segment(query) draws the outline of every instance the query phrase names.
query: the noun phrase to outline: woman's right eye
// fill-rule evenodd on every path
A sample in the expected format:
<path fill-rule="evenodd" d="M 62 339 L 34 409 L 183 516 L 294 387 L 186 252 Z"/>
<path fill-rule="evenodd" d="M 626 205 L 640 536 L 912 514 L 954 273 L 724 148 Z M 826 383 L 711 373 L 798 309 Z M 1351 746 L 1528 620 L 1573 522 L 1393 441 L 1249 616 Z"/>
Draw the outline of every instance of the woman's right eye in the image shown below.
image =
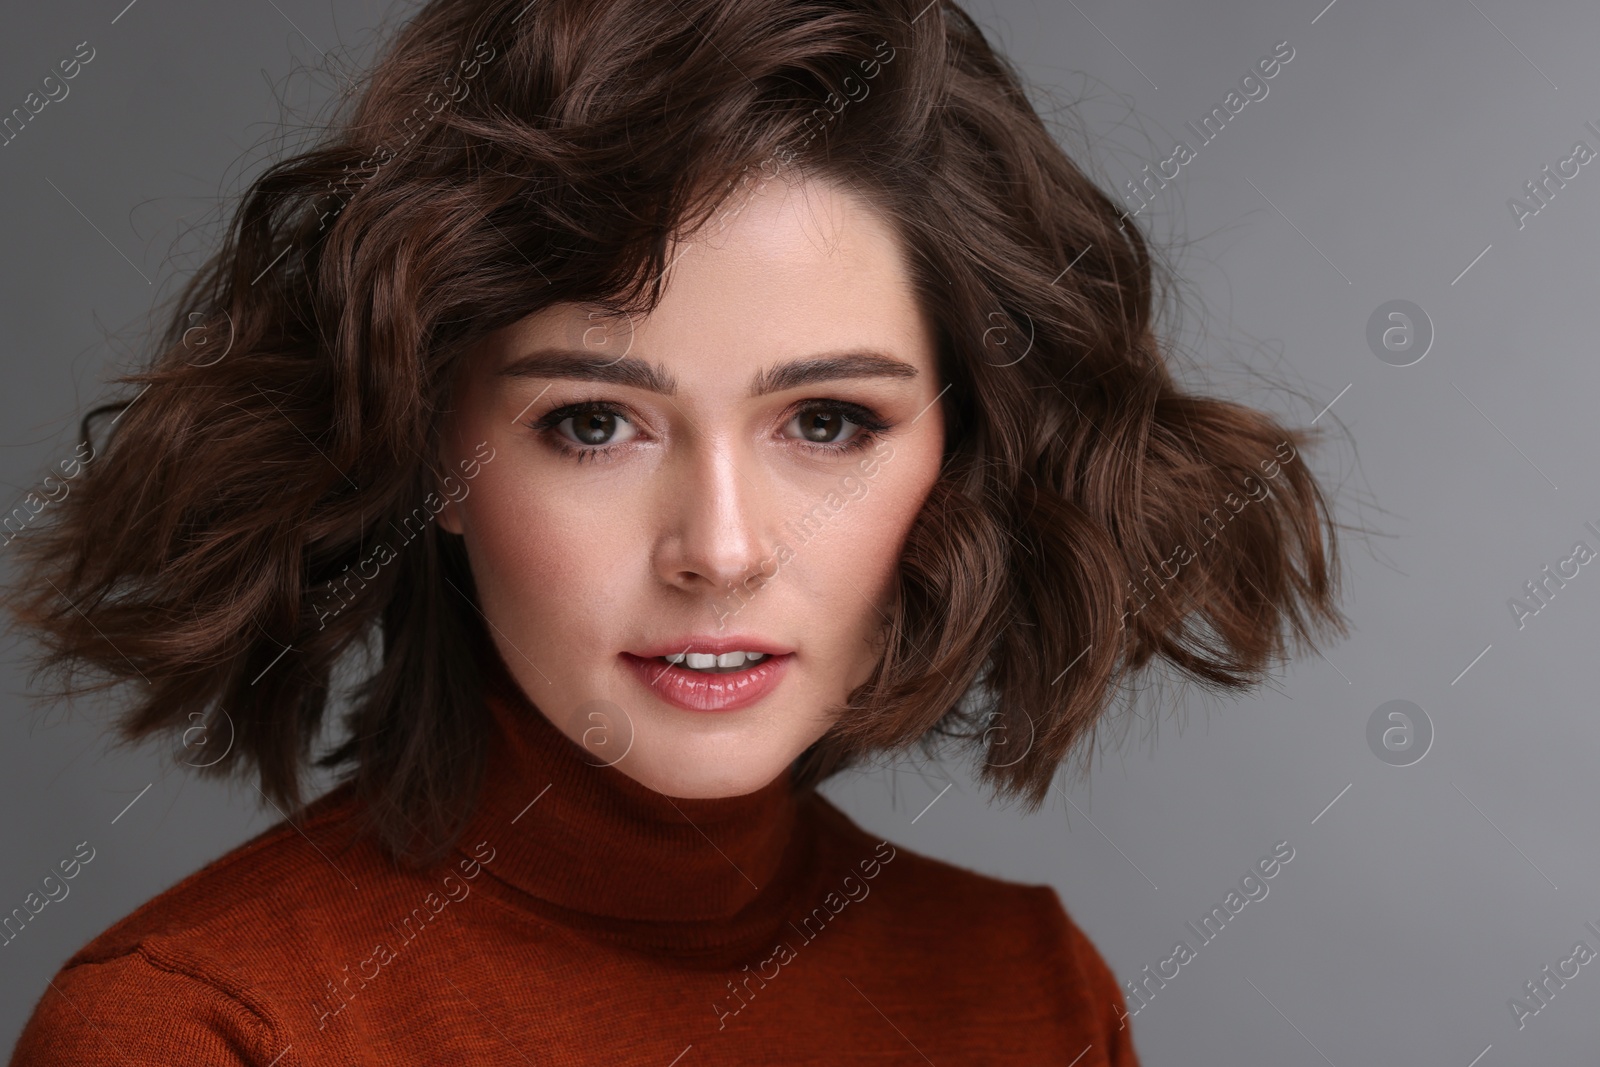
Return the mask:
<path fill-rule="evenodd" d="M 625 418 L 618 413 L 604 410 L 591 410 L 581 414 L 568 416 L 560 421 L 572 423 L 571 434 L 580 444 L 595 446 L 613 443 L 612 438 L 618 434 L 620 428 L 628 426 Z"/>
<path fill-rule="evenodd" d="M 638 435 L 623 414 L 610 406 L 590 402 L 566 405 L 554 409 L 533 423 L 530 427 L 544 432 L 555 447 L 581 461 L 606 454 Z M 618 434 L 627 434 L 619 439 Z"/>

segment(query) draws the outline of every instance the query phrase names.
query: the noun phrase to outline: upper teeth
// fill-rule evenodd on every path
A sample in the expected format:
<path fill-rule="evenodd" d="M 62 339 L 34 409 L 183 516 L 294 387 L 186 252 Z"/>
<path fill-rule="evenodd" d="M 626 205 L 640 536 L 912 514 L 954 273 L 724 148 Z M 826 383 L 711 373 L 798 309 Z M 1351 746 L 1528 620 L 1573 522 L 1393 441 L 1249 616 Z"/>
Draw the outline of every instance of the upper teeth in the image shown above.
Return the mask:
<path fill-rule="evenodd" d="M 750 662 L 758 662 L 767 656 L 763 653 L 734 651 L 721 654 L 691 653 L 672 654 L 663 657 L 670 663 L 696 669 L 705 669 L 715 667 L 738 667 Z"/>

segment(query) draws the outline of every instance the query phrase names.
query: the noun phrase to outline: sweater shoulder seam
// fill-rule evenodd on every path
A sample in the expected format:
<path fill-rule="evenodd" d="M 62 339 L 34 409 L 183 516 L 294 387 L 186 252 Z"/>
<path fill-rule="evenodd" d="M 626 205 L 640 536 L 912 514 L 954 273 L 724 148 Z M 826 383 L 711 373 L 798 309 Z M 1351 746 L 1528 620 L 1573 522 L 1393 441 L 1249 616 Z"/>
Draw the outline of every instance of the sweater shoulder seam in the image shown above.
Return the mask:
<path fill-rule="evenodd" d="M 147 939 L 137 944 L 129 954 L 138 956 L 153 968 L 183 977 L 203 986 L 234 1003 L 247 1012 L 256 1026 L 268 1036 L 276 1035 L 277 1027 L 271 1018 L 269 1009 L 251 994 L 249 983 L 231 976 L 204 973 L 205 969 L 179 960 Z"/>
<path fill-rule="evenodd" d="M 115 954 L 69 961 L 61 967 L 58 977 L 80 968 L 113 966 L 126 961 L 133 961 L 160 972 L 175 975 L 192 983 L 236 1006 L 252 1033 L 252 1040 L 260 1052 L 266 1053 L 277 1041 L 278 1028 L 271 1017 L 271 1011 L 249 992 L 248 983 L 232 980 L 219 974 L 206 974 L 204 968 L 185 963 L 164 952 L 147 940 L 143 940 Z"/>

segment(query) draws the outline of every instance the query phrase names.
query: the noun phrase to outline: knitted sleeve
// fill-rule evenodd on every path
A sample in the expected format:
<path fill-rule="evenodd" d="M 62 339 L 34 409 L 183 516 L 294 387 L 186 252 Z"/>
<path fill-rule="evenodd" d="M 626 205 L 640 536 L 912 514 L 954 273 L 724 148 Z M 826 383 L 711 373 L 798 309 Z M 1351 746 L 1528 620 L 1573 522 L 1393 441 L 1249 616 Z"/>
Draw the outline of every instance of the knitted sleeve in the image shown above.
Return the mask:
<path fill-rule="evenodd" d="M 270 1026 L 244 1003 L 206 980 L 164 966 L 138 949 L 100 961 L 73 963 L 57 972 L 41 995 L 13 1050 L 10 1067 L 98 1067 L 184 1064 L 193 1067 L 283 1067 L 292 1061 L 275 1042 Z"/>

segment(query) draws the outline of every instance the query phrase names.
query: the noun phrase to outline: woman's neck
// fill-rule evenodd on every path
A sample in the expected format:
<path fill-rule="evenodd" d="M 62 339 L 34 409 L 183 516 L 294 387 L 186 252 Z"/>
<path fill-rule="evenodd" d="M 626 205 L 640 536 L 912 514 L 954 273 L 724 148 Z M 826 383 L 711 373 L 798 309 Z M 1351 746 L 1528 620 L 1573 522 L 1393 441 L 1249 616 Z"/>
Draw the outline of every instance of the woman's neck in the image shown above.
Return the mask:
<path fill-rule="evenodd" d="M 565 924 L 639 947 L 694 954 L 742 943 L 758 944 L 784 922 L 783 907 L 800 875 L 811 840 L 800 816 L 806 797 L 793 791 L 787 771 L 754 793 L 722 798 L 675 798 L 653 791 L 614 766 L 601 763 L 552 724 L 524 695 L 502 666 L 490 674 L 485 691 L 492 733 L 484 784 L 474 816 L 461 840 L 463 849 L 487 841 L 496 857 L 484 867 L 524 897 L 529 907 Z"/>

